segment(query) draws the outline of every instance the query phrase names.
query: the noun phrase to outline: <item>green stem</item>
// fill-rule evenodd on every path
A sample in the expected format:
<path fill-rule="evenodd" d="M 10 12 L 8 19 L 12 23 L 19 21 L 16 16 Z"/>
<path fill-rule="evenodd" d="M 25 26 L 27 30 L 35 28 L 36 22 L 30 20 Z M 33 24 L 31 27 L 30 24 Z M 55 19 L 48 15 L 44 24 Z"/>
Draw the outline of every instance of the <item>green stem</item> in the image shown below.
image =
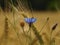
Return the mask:
<path fill-rule="evenodd" d="M 42 39 L 42 38 L 41 34 L 40 36 L 37 30 L 33 24 L 32 25 L 31 27 L 34 33 L 38 40 L 40 44 L 40 45 L 44 45 L 44 43 Z"/>

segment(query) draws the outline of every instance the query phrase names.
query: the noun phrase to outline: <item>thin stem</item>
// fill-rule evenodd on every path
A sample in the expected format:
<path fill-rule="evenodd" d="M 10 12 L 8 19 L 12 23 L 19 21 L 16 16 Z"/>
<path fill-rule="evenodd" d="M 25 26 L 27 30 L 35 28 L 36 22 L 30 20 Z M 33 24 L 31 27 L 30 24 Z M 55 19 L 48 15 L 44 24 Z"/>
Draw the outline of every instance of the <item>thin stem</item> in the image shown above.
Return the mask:
<path fill-rule="evenodd" d="M 52 32 L 51 30 L 50 39 L 50 45 L 51 45 L 51 40 Z"/>
<path fill-rule="evenodd" d="M 19 1 L 17 0 L 17 2 L 22 12 L 24 10 L 22 4 L 20 0 Z"/>
<path fill-rule="evenodd" d="M 29 25 L 30 37 L 32 37 L 31 34 L 31 26 Z M 31 45 L 31 41 L 30 39 L 30 44 L 28 45 Z M 31 25 L 32 25 L 32 24 L 31 23 Z"/>
<path fill-rule="evenodd" d="M 32 15 L 33 18 L 33 11 L 32 6 L 30 1 L 29 0 L 30 6 L 30 8 Z"/>
<path fill-rule="evenodd" d="M 40 34 L 41 32 L 45 26 L 48 22 L 48 21 L 47 19 L 45 23 L 39 32 Z"/>

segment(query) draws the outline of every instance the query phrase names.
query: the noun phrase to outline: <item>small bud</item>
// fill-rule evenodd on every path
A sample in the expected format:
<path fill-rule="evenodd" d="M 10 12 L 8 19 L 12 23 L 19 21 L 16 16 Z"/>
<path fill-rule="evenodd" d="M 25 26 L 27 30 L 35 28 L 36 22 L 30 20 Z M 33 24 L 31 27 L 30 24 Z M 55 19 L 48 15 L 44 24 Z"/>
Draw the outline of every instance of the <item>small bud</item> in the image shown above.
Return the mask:
<path fill-rule="evenodd" d="M 20 22 L 20 26 L 23 27 L 24 27 L 25 23 L 24 22 Z"/>
<path fill-rule="evenodd" d="M 56 23 L 52 28 L 52 30 L 55 30 L 58 24 Z"/>
<path fill-rule="evenodd" d="M 47 19 L 48 22 L 49 18 L 49 16 Z"/>

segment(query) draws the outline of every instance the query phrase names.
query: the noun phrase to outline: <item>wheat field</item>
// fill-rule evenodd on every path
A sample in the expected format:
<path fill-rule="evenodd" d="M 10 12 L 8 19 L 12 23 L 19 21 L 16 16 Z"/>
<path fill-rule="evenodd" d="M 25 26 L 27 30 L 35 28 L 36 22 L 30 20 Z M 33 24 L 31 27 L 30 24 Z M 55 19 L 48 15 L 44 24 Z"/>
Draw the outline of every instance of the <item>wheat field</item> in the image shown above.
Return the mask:
<path fill-rule="evenodd" d="M 29 45 L 30 42 L 33 42 L 29 40 L 24 34 L 20 25 L 21 20 L 22 21 L 25 22 L 24 31 L 27 32 L 29 28 L 28 24 L 24 21 L 24 17 L 21 15 L 23 14 L 27 16 L 28 17 L 32 17 L 32 13 L 33 14 L 33 17 L 37 19 L 35 23 L 34 24 L 34 25 L 37 29 L 38 32 L 42 29 L 42 32 L 40 33 L 42 36 L 43 42 L 44 40 L 44 45 L 49 45 L 49 42 L 50 32 L 52 29 L 53 25 L 57 23 L 58 25 L 54 31 L 51 37 L 53 38 L 51 39 L 55 39 L 55 45 L 60 45 L 60 11 L 56 12 L 48 11 L 34 11 L 33 13 L 27 11 L 25 12 L 19 12 L 21 11 L 17 12 L 12 13 L 14 12 L 6 12 L 0 11 L 0 45 Z M 35 39 L 35 37 L 36 37 L 32 31 L 31 30 L 31 35 L 32 39 L 31 40 Z M 38 39 L 36 42 L 35 41 L 33 45 L 39 45 Z M 8 24 L 9 25 L 5 25 L 5 18 L 9 19 L 7 20 Z M 48 17 L 49 17 L 49 19 L 47 23 L 46 21 Z M 5 31 L 6 29 L 8 33 L 7 32 L 5 36 Z M 42 26 L 46 23 L 46 25 L 44 27 Z M 8 27 L 7 29 L 5 28 Z M 14 15 L 14 16 L 13 17 L 13 15 Z M 43 30 L 42 28 L 43 27 Z M 26 39 L 27 39 L 27 40 L 26 41 Z"/>

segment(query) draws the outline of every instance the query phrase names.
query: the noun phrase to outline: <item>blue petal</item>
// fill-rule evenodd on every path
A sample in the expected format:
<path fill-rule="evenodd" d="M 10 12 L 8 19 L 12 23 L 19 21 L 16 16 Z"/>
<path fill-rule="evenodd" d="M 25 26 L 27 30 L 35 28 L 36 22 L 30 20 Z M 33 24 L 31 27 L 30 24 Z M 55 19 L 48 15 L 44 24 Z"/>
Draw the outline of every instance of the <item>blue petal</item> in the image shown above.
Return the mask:
<path fill-rule="evenodd" d="M 25 18 L 25 20 L 28 24 L 29 23 L 31 22 L 31 18 Z"/>
<path fill-rule="evenodd" d="M 36 18 L 31 18 L 31 21 L 32 23 L 36 21 Z"/>
<path fill-rule="evenodd" d="M 36 18 L 25 18 L 25 21 L 28 23 L 32 23 L 36 21 Z"/>

